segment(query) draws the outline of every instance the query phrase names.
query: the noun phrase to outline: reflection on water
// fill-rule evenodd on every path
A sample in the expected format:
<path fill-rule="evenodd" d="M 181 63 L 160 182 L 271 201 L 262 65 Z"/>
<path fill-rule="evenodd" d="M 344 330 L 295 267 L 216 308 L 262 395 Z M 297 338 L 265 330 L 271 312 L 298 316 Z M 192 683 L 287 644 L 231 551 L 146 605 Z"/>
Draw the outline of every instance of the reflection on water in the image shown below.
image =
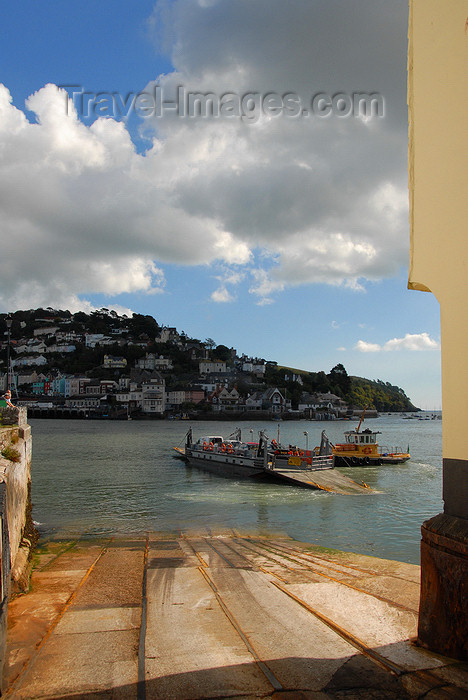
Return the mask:
<path fill-rule="evenodd" d="M 59 535 L 125 533 L 129 532 L 206 530 L 212 532 L 233 529 L 240 532 L 270 534 L 282 532 L 298 539 L 336 548 L 417 563 L 419 559 L 420 526 L 424 520 L 442 510 L 441 495 L 442 450 L 441 421 L 404 421 L 398 416 L 384 416 L 366 423 L 382 431 L 382 443 L 409 446 L 413 459 L 402 465 L 342 469 L 344 473 L 356 480 L 362 480 L 379 492 L 371 496 L 342 496 L 260 481 L 223 478 L 186 465 L 173 457 L 172 447 L 182 443 L 188 424 L 180 422 L 31 420 L 33 431 L 33 515 L 42 532 Z M 325 429 L 332 441 L 339 441 L 350 424 L 342 422 L 327 423 L 295 421 L 280 423 L 281 439 L 305 447 L 307 430 L 310 448 L 319 442 L 321 430 Z M 212 431 L 228 436 L 237 426 L 232 423 L 195 423 L 193 436 Z M 250 427 L 256 432 L 265 426 L 271 437 L 277 437 L 277 424 L 253 423 L 242 425 L 245 438 L 250 439 Z"/>

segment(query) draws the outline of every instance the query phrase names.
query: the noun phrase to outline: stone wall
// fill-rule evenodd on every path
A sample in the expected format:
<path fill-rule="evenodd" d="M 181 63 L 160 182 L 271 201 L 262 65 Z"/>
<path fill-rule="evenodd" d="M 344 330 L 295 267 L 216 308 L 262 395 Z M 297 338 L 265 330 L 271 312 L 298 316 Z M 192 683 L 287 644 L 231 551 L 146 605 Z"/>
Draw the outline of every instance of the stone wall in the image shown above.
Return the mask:
<path fill-rule="evenodd" d="M 31 514 L 31 429 L 27 422 L 26 409 L 0 407 L 0 543 L 1 547 L 0 596 L 0 672 L 2 672 L 6 642 L 6 629 L 8 598 L 11 590 L 11 584 L 21 588 L 21 578 L 27 587 L 27 566 L 31 548 L 35 535 Z"/>

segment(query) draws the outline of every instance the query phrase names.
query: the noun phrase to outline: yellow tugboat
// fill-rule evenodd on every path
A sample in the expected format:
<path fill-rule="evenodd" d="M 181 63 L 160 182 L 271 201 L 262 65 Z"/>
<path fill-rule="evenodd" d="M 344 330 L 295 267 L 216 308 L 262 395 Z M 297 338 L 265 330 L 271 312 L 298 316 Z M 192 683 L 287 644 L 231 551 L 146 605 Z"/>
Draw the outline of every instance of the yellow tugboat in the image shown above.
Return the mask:
<path fill-rule="evenodd" d="M 377 444 L 377 436 L 382 432 L 368 429 L 360 430 L 366 409 L 364 409 L 358 427 L 354 430 L 344 432 L 345 442 L 334 444 L 330 442 L 335 459 L 335 466 L 371 466 L 385 464 L 398 464 L 406 462 L 410 459 L 409 449 L 405 452 L 399 447 L 389 447 Z"/>

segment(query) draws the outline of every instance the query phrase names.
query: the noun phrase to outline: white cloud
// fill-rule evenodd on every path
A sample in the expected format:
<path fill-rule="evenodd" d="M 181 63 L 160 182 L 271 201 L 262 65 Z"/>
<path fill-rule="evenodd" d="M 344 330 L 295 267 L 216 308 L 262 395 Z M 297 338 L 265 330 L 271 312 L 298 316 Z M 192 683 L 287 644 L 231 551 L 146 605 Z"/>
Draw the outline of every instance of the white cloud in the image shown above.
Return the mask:
<path fill-rule="evenodd" d="M 275 281 L 270 273 L 260 267 L 259 269 L 251 269 L 251 275 L 254 280 L 249 289 L 249 292 L 259 298 L 257 302 L 258 305 L 264 305 L 273 303 L 273 299 L 270 295 L 275 292 L 284 290 L 284 283 L 282 282 Z"/>
<path fill-rule="evenodd" d="M 55 304 L 56 298 L 80 302 L 88 293 L 157 292 L 164 290 L 164 264 L 201 265 L 222 263 L 240 266 L 254 277 L 249 289 L 261 305 L 273 302 L 274 294 L 291 285 L 325 283 L 363 290 L 364 282 L 394 275 L 408 260 L 406 150 L 406 1 L 394 0 L 391 7 L 383 0 L 330 0 L 325 4 L 278 0 L 208 0 L 160 0 L 152 17 L 151 29 L 170 54 L 174 69 L 157 82 L 167 92 L 178 87 L 221 95 L 226 92 L 296 93 L 309 102 L 315 92 L 379 91 L 385 98 L 385 117 L 373 119 L 259 117 L 256 123 L 223 119 L 185 119 L 167 113 L 164 118 L 145 121 L 141 131 L 152 139 L 152 147 L 142 156 L 135 149 L 123 122 L 103 117 L 86 127 L 66 105 L 64 92 L 49 84 L 30 97 L 26 106 L 35 113 L 37 124 L 28 123 L 23 112 L 13 106 L 7 88 L 0 85 L 0 214 L 2 222 L 2 258 L 0 262 L 0 305 L 10 309 L 26 296 L 25 280 L 29 286 L 29 306 Z M 212 296 L 214 301 L 233 299 L 226 278 Z M 264 267 L 251 270 L 254 261 L 265 253 Z"/>
<path fill-rule="evenodd" d="M 215 302 L 222 303 L 235 301 L 237 297 L 227 289 L 227 285 L 235 286 L 240 284 L 245 279 L 245 272 L 238 269 L 234 269 L 228 266 L 221 267 L 221 274 L 214 276 L 220 283 L 219 287 L 211 294 L 211 300 Z"/>
<path fill-rule="evenodd" d="M 235 300 L 235 297 L 224 287 L 220 287 L 212 293 L 211 298 L 213 302 L 222 303 L 231 302 Z"/>
<path fill-rule="evenodd" d="M 404 350 L 411 351 L 417 351 L 436 350 L 440 349 L 440 344 L 435 340 L 430 337 L 428 333 L 424 332 L 419 334 L 407 334 L 402 338 L 394 338 L 381 345 L 360 340 L 356 344 L 355 349 L 361 352 L 378 352 L 382 351 L 387 352 Z"/>
<path fill-rule="evenodd" d="M 419 334 L 407 334 L 402 338 L 394 338 L 386 342 L 382 349 L 385 351 L 389 351 L 408 350 L 412 351 L 435 350 L 441 349 L 438 342 L 430 337 L 428 333 L 424 332 Z"/>
<path fill-rule="evenodd" d="M 359 340 L 356 345 L 355 349 L 361 352 L 378 352 L 381 350 L 381 346 L 379 344 L 371 343 L 361 340 Z"/>

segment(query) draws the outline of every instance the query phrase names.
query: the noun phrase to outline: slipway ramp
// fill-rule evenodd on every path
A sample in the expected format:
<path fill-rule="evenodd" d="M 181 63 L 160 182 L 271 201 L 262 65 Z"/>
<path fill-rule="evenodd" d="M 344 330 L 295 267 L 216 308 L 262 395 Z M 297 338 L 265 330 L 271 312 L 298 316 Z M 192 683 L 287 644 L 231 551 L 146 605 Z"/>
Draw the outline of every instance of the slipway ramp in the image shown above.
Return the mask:
<path fill-rule="evenodd" d="M 288 464 L 283 466 L 271 465 L 265 472 L 273 478 L 288 482 L 294 485 L 307 488 L 317 489 L 329 492 L 346 495 L 368 494 L 376 492 L 363 482 L 359 483 L 340 473 L 335 468 L 321 469 L 310 469 L 305 468 L 301 465 Z"/>

